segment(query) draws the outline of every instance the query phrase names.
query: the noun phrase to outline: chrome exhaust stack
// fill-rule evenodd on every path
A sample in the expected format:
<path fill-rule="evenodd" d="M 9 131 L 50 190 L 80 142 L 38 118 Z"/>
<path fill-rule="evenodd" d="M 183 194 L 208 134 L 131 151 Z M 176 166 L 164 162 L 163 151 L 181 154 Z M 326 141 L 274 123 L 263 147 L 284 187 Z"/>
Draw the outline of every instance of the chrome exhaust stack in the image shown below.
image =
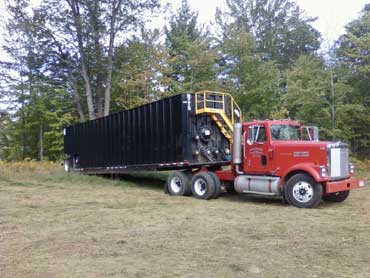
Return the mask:
<path fill-rule="evenodd" d="M 235 166 L 235 170 L 237 174 L 243 174 L 243 172 L 239 170 L 239 167 L 242 162 L 242 124 L 240 123 L 235 123 L 234 125 L 233 144 L 233 163 Z"/>

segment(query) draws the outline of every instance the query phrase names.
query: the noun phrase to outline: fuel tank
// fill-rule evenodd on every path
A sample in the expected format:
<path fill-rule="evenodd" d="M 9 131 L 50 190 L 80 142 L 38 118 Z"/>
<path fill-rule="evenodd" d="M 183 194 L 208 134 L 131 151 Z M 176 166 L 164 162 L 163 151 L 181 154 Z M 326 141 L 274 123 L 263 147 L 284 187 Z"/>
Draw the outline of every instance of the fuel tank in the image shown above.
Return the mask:
<path fill-rule="evenodd" d="M 268 195 L 281 195 L 281 191 L 279 186 L 280 182 L 280 177 L 263 176 L 249 175 L 239 175 L 234 182 L 234 187 L 236 192 L 241 193 L 250 193 Z"/>

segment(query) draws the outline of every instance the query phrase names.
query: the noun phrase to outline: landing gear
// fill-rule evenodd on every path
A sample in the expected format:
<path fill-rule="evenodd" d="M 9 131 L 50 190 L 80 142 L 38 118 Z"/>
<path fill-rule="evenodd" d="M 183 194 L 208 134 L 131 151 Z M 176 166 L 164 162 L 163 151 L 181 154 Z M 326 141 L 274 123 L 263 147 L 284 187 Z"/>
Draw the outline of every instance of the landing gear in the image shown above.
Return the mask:
<path fill-rule="evenodd" d="M 66 172 L 70 172 L 70 160 L 68 159 L 67 158 L 64 162 L 64 166 L 63 164 L 64 168 L 65 173 Z"/>

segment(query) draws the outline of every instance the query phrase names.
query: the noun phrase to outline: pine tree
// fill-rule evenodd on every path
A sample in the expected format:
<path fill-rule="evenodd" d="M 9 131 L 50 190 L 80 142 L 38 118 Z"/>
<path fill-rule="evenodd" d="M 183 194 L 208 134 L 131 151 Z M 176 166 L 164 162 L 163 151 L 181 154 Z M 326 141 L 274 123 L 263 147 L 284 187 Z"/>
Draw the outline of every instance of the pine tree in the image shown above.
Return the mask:
<path fill-rule="evenodd" d="M 346 85 L 351 88 L 346 95 L 344 101 L 344 106 L 337 110 L 338 121 L 338 125 L 347 135 L 351 142 L 354 151 L 367 157 L 370 158 L 370 64 L 370 4 L 367 4 L 358 18 L 349 23 L 346 27 L 346 33 L 340 37 L 337 43 L 337 49 L 336 54 L 340 70 L 339 73 L 345 81 Z"/>
<path fill-rule="evenodd" d="M 233 93 L 242 109 L 246 118 L 270 118 L 276 111 L 276 107 L 279 102 L 281 91 L 280 87 L 281 79 L 281 74 L 274 61 L 264 61 L 262 56 L 257 53 L 257 48 L 255 39 L 252 34 L 234 27 L 230 26 L 228 31 L 224 32 L 224 36 L 221 47 L 223 60 L 221 67 L 223 69 L 221 77 L 228 86 L 228 91 Z"/>
<path fill-rule="evenodd" d="M 217 10 L 216 20 L 221 28 L 221 33 L 227 31 L 230 25 L 239 30 L 243 30 L 248 33 L 251 33 L 255 38 L 258 51 L 266 61 L 275 61 L 279 69 L 284 69 L 293 65 L 300 55 L 310 55 L 320 48 L 320 34 L 311 24 L 316 18 L 306 17 L 301 9 L 293 1 L 287 0 L 227 0 L 228 11 Z"/>
<path fill-rule="evenodd" d="M 217 79 L 217 73 L 216 62 L 219 57 L 217 51 L 212 46 L 212 41 L 204 33 L 201 27 L 198 26 L 197 19 L 197 13 L 191 11 L 190 7 L 187 0 L 182 0 L 181 5 L 177 13 L 172 15 L 169 25 L 165 27 L 166 41 L 168 56 L 167 62 L 170 70 L 167 75 L 172 81 L 169 89 L 172 93 L 176 93 L 188 91 L 211 90 L 216 90 L 221 87 Z"/>

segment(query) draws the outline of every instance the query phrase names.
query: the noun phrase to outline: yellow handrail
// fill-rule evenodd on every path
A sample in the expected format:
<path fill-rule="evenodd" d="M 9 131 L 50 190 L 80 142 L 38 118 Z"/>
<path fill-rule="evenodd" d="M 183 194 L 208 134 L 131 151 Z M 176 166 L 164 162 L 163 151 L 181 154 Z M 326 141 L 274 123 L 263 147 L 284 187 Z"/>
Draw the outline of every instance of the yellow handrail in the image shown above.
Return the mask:
<path fill-rule="evenodd" d="M 219 127 L 222 132 L 231 143 L 232 139 L 233 126 L 235 122 L 235 113 L 234 109 L 236 108 L 239 113 L 239 121 L 242 122 L 242 116 L 241 111 L 238 105 L 235 101 L 233 97 L 228 93 L 209 91 L 201 91 L 195 93 L 195 110 L 196 114 L 201 114 L 205 113 L 211 115 L 211 117 L 216 123 Z M 226 97 L 230 98 L 230 116 L 227 115 L 226 108 Z M 214 104 L 213 107 L 207 107 L 207 103 L 222 104 L 221 108 L 217 108 Z M 211 99 L 207 99 L 207 96 L 221 97 L 221 100 Z M 220 116 L 223 120 L 226 126 L 221 123 L 217 118 L 216 114 Z"/>

